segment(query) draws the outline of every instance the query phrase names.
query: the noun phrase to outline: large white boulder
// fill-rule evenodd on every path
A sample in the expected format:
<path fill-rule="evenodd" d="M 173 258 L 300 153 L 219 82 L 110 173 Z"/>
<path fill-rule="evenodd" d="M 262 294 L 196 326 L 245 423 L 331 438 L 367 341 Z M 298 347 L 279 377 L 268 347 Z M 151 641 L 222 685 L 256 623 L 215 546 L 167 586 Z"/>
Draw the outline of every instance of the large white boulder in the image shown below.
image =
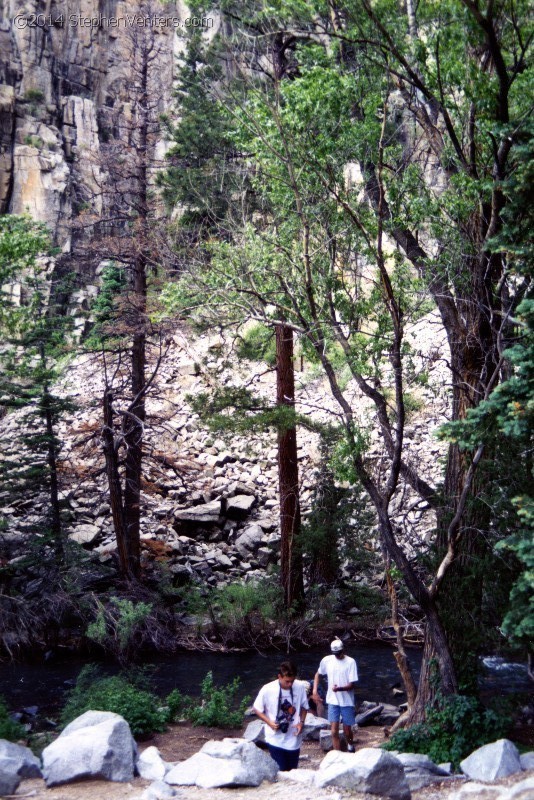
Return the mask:
<path fill-rule="evenodd" d="M 278 770 L 276 763 L 267 754 L 252 743 L 242 739 L 226 738 L 222 741 L 209 741 L 195 755 L 171 769 L 165 777 L 165 781 L 172 785 L 195 785 L 202 788 L 211 788 L 235 786 L 258 786 L 265 779 L 274 780 Z"/>
<path fill-rule="evenodd" d="M 395 800 L 410 800 L 411 794 L 401 762 L 388 752 L 375 748 L 363 748 L 354 754 L 335 751 L 328 753 L 322 761 L 316 776 L 315 785 L 319 787 L 334 786 L 358 792 L 379 795 Z"/>
<path fill-rule="evenodd" d="M 84 779 L 101 779 L 113 781 L 125 782 L 133 779 L 136 746 L 128 724 L 120 715 L 109 712 L 88 711 L 69 724 L 55 741 L 50 744 L 43 752 L 43 776 L 48 787 Z"/>
<path fill-rule="evenodd" d="M 463 773 L 471 779 L 480 781 L 491 782 L 518 772 L 522 769 L 518 750 L 510 740 L 501 739 L 493 743 L 481 746 L 459 764 Z"/>
<path fill-rule="evenodd" d="M 27 747 L 5 740 L 0 740 L 0 772 L 16 775 L 22 778 L 37 778 L 41 777 L 41 763 L 38 757 Z"/>

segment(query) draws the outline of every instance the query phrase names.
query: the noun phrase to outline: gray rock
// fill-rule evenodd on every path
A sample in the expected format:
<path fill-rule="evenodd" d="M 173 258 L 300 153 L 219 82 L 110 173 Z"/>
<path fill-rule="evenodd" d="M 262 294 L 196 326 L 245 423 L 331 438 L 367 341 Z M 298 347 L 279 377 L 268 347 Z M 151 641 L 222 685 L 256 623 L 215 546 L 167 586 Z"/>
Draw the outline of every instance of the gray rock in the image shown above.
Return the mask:
<path fill-rule="evenodd" d="M 69 724 L 56 740 L 43 750 L 43 776 L 48 787 L 79 780 L 96 778 L 114 781 L 124 782 L 134 779 L 134 759 L 136 746 L 127 723 L 120 715 L 109 712 L 88 711 Z"/>
<path fill-rule="evenodd" d="M 403 767 L 399 760 L 389 753 L 377 748 L 365 748 L 354 754 L 333 751 L 327 754 L 323 760 L 316 775 L 315 785 L 319 787 L 334 786 L 358 792 L 379 795 L 395 800 L 410 800 L 411 793 L 403 771 Z"/>
<path fill-rule="evenodd" d="M 172 798 L 177 798 L 181 796 L 173 787 L 162 781 L 156 781 L 145 790 L 141 796 L 141 800 L 172 800 Z"/>
<path fill-rule="evenodd" d="M 379 716 L 382 712 L 384 707 L 383 705 L 374 705 L 376 706 L 367 709 L 357 715 L 355 720 L 357 725 L 361 727 L 370 724 L 372 720 Z"/>
<path fill-rule="evenodd" d="M 218 521 L 221 513 L 221 503 L 218 499 L 209 502 L 184 509 L 179 509 L 174 512 L 175 519 L 186 522 L 199 523 L 213 523 Z"/>
<path fill-rule="evenodd" d="M 392 705 L 384 703 L 382 711 L 376 719 L 376 724 L 379 725 L 386 725 L 384 726 L 393 725 L 397 721 L 401 714 L 397 706 Z"/>
<path fill-rule="evenodd" d="M 321 732 L 324 730 L 329 730 L 330 726 L 327 720 L 321 717 L 318 717 L 308 712 L 303 729 L 303 741 L 319 741 Z"/>
<path fill-rule="evenodd" d="M 166 782 L 173 785 L 196 785 L 202 788 L 214 788 L 227 786 L 258 786 L 264 779 L 273 780 L 277 773 L 277 765 L 267 754 L 250 742 L 243 739 L 226 738 L 222 741 L 208 741 L 197 754 L 172 768 L 165 777 Z"/>
<path fill-rule="evenodd" d="M 226 513 L 228 517 L 235 519 L 243 519 L 247 517 L 255 503 L 256 499 L 254 495 L 237 495 L 227 500 Z"/>
<path fill-rule="evenodd" d="M 406 778 L 411 791 L 415 791 L 428 785 L 435 782 L 450 778 L 450 774 L 435 764 L 427 755 L 412 753 L 401 753 L 395 756 L 403 765 Z"/>
<path fill-rule="evenodd" d="M 264 728 L 264 724 L 261 720 L 257 719 L 251 722 L 247 725 L 243 735 L 243 738 L 247 741 L 256 743 L 265 741 Z"/>
<path fill-rule="evenodd" d="M 90 524 L 83 524 L 76 527 L 69 535 L 70 540 L 82 545 L 87 544 L 91 544 L 95 542 L 101 534 L 101 530 L 98 526 Z"/>
<path fill-rule="evenodd" d="M 463 773 L 472 779 L 487 782 L 491 782 L 522 770 L 517 748 L 510 740 L 501 739 L 493 743 L 481 746 L 459 764 Z"/>
<path fill-rule="evenodd" d="M 39 758 L 27 747 L 10 742 L 6 740 L 0 740 L 0 771 L 9 774 L 17 775 L 22 778 L 41 778 L 41 763 Z"/>
<path fill-rule="evenodd" d="M 21 781 L 20 775 L 10 772 L 6 772 L 0 768 L 0 797 L 3 797 L 7 795 L 13 795 L 16 791 Z"/>
<path fill-rule="evenodd" d="M 534 751 L 530 751 L 520 755 L 520 762 L 522 770 L 534 770 Z"/>
<path fill-rule="evenodd" d="M 235 546 L 237 550 L 242 557 L 246 557 L 250 555 L 250 553 L 255 551 L 260 547 L 264 535 L 261 527 L 256 524 L 252 524 L 243 530 L 237 539 L 236 538 Z"/>
<path fill-rule="evenodd" d="M 136 760 L 136 768 L 140 776 L 145 779 L 153 781 L 162 780 L 170 766 L 163 760 L 159 751 L 156 747 L 150 746 L 143 751 Z"/>
<path fill-rule="evenodd" d="M 333 744 L 332 743 L 332 737 L 329 724 L 326 720 L 327 724 L 324 729 L 319 730 L 319 735 L 318 739 L 321 750 L 326 753 L 332 751 Z M 346 742 L 345 736 L 342 729 L 339 733 L 341 745 L 343 748 Z M 358 725 L 353 726 L 353 731 L 356 732 L 358 728 Z"/>

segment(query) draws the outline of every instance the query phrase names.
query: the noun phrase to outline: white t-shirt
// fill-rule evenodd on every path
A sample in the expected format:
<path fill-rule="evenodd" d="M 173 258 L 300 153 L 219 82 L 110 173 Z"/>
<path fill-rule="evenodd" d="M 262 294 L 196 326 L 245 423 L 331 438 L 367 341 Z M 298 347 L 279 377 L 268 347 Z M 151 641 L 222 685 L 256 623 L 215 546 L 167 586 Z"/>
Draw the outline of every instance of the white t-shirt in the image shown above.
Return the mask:
<path fill-rule="evenodd" d="M 333 692 L 333 686 L 345 686 L 358 680 L 358 676 L 356 663 L 354 659 L 346 655 L 342 659 L 338 659 L 335 655 L 328 655 L 321 660 L 318 670 L 319 674 L 327 677 L 328 685 L 328 689 L 326 699 L 327 704 L 342 706 L 355 706 L 355 697 L 354 690 Z"/>
<path fill-rule="evenodd" d="M 305 686 L 303 682 L 297 681 L 293 684 L 292 691 L 281 689 L 278 679 L 261 687 L 252 707 L 267 715 L 272 722 L 276 722 L 279 715 L 283 714 L 289 722 L 288 732 L 284 733 L 279 730 L 274 730 L 266 724 L 264 725 L 265 735 L 265 741 L 269 744 L 285 750 L 296 750 L 300 748 L 302 740 L 302 735 L 295 735 L 295 729 L 300 720 L 300 712 L 301 708 L 309 709 Z"/>

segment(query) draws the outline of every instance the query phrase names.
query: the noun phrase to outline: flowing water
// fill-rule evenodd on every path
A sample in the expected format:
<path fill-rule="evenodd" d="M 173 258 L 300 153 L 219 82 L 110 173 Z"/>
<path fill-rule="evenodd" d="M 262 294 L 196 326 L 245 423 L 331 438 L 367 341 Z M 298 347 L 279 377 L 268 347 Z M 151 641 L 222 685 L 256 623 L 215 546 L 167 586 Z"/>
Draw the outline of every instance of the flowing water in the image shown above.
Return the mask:
<path fill-rule="evenodd" d="M 169 657 L 156 657 L 148 669 L 154 689 L 162 698 L 175 688 L 186 694 L 198 697 L 202 680 L 210 669 L 217 685 L 227 684 L 236 677 L 240 678 L 243 694 L 253 698 L 262 684 L 275 678 L 279 663 L 289 657 L 282 653 L 237 653 L 185 652 Z M 10 709 L 16 710 L 35 704 L 46 714 L 53 715 L 64 704 L 66 692 L 72 687 L 83 664 L 73 660 L 62 662 L 49 661 L 41 664 L 8 664 L 0 666 L 0 695 L 4 696 Z M 356 659 L 359 675 L 357 694 L 359 700 L 369 700 L 397 704 L 404 701 L 404 696 L 393 693 L 393 687 L 399 684 L 399 674 L 390 647 L 374 644 L 356 645 L 348 644 L 345 652 Z M 510 692 L 527 692 L 531 689 L 525 665 L 507 663 L 503 659 L 488 657 L 483 660 L 482 690 L 495 694 L 506 694 Z M 328 654 L 325 649 L 311 649 L 289 656 L 298 665 L 300 677 L 311 681 L 322 656 Z M 422 652 L 418 649 L 410 649 L 409 657 L 414 673 L 418 675 Z M 110 673 L 114 671 L 113 667 L 104 665 L 101 669 Z"/>

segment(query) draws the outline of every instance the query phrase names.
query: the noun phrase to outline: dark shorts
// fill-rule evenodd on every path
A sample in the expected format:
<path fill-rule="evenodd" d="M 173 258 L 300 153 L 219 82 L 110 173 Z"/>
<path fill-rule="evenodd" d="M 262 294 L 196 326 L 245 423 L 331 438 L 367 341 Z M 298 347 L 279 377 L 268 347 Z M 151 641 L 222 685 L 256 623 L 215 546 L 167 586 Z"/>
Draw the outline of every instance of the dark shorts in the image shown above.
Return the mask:
<path fill-rule="evenodd" d="M 288 750 L 276 747 L 269 744 L 267 746 L 271 757 L 277 764 L 280 771 L 287 771 L 298 768 L 300 749 L 294 750 Z"/>

